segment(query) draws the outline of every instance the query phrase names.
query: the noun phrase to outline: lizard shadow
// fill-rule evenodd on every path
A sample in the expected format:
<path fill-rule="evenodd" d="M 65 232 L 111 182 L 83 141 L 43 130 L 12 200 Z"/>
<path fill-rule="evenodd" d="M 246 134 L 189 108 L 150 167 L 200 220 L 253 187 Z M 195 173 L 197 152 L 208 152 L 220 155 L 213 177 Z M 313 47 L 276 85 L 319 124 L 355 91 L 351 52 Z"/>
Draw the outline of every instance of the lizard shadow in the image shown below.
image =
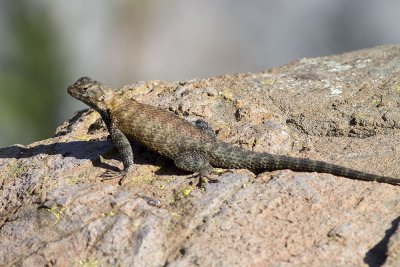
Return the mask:
<path fill-rule="evenodd" d="M 0 158 L 13 158 L 17 159 L 26 158 L 30 158 L 41 154 L 52 155 L 60 155 L 65 158 L 71 157 L 77 159 L 83 159 L 90 160 L 93 166 L 103 168 L 104 170 L 119 171 L 120 168 L 100 160 L 100 156 L 107 160 L 111 159 L 120 160 L 119 154 L 117 150 L 110 139 L 105 140 L 76 141 L 64 142 L 60 142 L 49 144 L 42 144 L 29 148 L 19 145 L 15 145 L 3 148 L 0 148 Z M 178 169 L 171 160 L 151 151 L 137 143 L 131 143 L 134 156 L 134 163 L 140 165 L 154 165 L 160 167 L 156 172 L 156 174 L 163 175 L 183 175 L 187 173 Z"/>
<path fill-rule="evenodd" d="M 400 216 L 399 216 L 392 221 L 392 226 L 388 229 L 386 230 L 385 235 L 381 241 L 379 242 L 367 252 L 364 258 L 364 262 L 370 267 L 377 267 L 382 266 L 385 262 L 387 258 L 388 248 L 390 238 L 393 236 L 398 229 L 400 221 Z"/>

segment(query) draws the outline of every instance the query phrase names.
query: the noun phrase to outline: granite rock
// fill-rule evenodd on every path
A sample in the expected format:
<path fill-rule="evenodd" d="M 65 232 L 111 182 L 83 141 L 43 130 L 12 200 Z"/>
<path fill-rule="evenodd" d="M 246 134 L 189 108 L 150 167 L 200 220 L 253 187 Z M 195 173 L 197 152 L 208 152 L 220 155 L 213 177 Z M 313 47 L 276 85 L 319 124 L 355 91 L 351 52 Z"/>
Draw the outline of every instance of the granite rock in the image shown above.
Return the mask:
<path fill-rule="evenodd" d="M 400 186 L 359 181 L 327 174 L 295 172 L 288 170 L 261 173 L 257 176 L 245 169 L 219 175 L 219 183 L 207 183 L 204 190 L 196 187 L 191 175 L 174 167 L 172 162 L 137 144 L 133 144 L 136 170 L 123 188 L 115 181 L 100 182 L 100 175 L 107 170 L 121 169 L 122 165 L 103 125 L 98 123 L 99 115 L 90 109 L 79 112 L 58 128 L 54 137 L 25 146 L 16 145 L 0 149 L 0 262 L 7 266 L 304 266 L 398 266 L 400 257 L 398 224 L 400 220 Z M 208 121 L 220 139 L 251 150 L 322 160 L 365 171 L 400 178 L 400 46 L 382 46 L 374 48 L 320 58 L 305 58 L 287 65 L 256 73 L 246 73 L 176 82 L 152 81 L 135 83 L 118 89 L 119 96 L 158 106 L 190 121 L 199 118 Z"/>

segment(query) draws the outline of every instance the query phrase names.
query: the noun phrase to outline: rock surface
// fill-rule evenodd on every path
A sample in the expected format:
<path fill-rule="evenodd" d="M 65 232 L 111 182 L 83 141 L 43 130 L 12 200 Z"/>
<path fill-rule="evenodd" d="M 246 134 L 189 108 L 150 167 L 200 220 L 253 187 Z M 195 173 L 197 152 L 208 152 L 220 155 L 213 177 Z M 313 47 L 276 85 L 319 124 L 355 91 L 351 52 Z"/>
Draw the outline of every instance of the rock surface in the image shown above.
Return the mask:
<path fill-rule="evenodd" d="M 0 149 L 0 264 L 9 266 L 307 266 L 398 266 L 400 257 L 398 224 L 400 220 L 400 186 L 358 181 L 326 174 L 293 172 L 289 170 L 266 172 L 257 176 L 246 170 L 235 170 L 221 175 L 218 183 L 207 183 L 204 191 L 196 188 L 189 174 L 179 170 L 168 160 L 134 143 L 136 170 L 125 187 L 118 186 L 117 181 L 100 182 L 99 177 L 104 171 L 123 167 L 103 126 L 95 123 L 99 116 L 92 109 L 80 112 L 57 129 L 56 137 L 26 146 L 17 145 Z M 206 79 L 169 83 L 161 81 L 139 82 L 119 89 L 121 96 L 162 107 L 188 120 L 203 118 L 211 124 L 219 139 L 253 150 L 322 160 L 374 173 L 400 177 L 400 46 L 384 46 L 328 57 L 303 59 L 288 65 L 258 73 L 227 75 Z M 159 207 L 148 205 L 150 198 L 160 201 Z"/>

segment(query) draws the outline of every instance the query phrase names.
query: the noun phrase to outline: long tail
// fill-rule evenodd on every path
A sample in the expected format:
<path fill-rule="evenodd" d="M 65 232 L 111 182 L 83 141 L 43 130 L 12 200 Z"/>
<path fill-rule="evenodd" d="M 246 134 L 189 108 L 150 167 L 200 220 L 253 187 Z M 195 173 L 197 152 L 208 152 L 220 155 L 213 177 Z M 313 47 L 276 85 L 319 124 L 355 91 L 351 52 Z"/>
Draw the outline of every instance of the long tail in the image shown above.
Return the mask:
<path fill-rule="evenodd" d="M 221 142 L 213 146 L 213 149 L 209 153 L 211 157 L 211 165 L 215 167 L 228 168 L 245 168 L 255 172 L 288 169 L 295 171 L 306 172 L 312 172 L 327 173 L 335 175 L 359 180 L 372 181 L 397 185 L 400 185 L 400 179 L 396 178 L 377 175 L 364 172 L 320 161 L 292 157 L 281 155 L 274 155 L 266 153 L 258 153 L 241 149 L 226 143 Z"/>

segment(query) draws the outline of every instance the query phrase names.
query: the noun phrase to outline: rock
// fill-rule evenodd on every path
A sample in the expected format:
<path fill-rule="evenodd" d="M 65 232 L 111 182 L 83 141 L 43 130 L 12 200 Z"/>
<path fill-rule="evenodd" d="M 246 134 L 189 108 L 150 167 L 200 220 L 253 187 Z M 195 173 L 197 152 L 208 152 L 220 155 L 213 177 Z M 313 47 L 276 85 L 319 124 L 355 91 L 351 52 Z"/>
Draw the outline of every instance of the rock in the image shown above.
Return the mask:
<path fill-rule="evenodd" d="M 91 109 L 77 113 L 72 119 L 58 128 L 55 137 L 25 146 L 17 145 L 0 149 L 0 262 L 7 266 L 297 266 L 397 266 L 400 258 L 399 235 L 400 186 L 359 181 L 327 174 L 293 172 L 289 170 L 266 172 L 257 176 L 246 170 L 236 170 L 221 175 L 218 183 L 207 183 L 204 191 L 196 188 L 189 174 L 175 168 L 170 161 L 134 143 L 136 170 L 124 188 L 115 181 L 100 182 L 99 176 L 108 169 L 114 170 L 123 167 L 104 127 L 98 123 L 99 115 Z M 303 59 L 288 65 L 258 73 L 248 73 L 170 83 L 161 81 L 139 82 L 119 89 L 120 96 L 159 106 L 191 121 L 201 118 L 209 122 L 219 139 L 253 150 L 322 160 L 377 174 L 399 177 L 400 139 L 400 46 L 384 46 L 321 58 Z"/>

